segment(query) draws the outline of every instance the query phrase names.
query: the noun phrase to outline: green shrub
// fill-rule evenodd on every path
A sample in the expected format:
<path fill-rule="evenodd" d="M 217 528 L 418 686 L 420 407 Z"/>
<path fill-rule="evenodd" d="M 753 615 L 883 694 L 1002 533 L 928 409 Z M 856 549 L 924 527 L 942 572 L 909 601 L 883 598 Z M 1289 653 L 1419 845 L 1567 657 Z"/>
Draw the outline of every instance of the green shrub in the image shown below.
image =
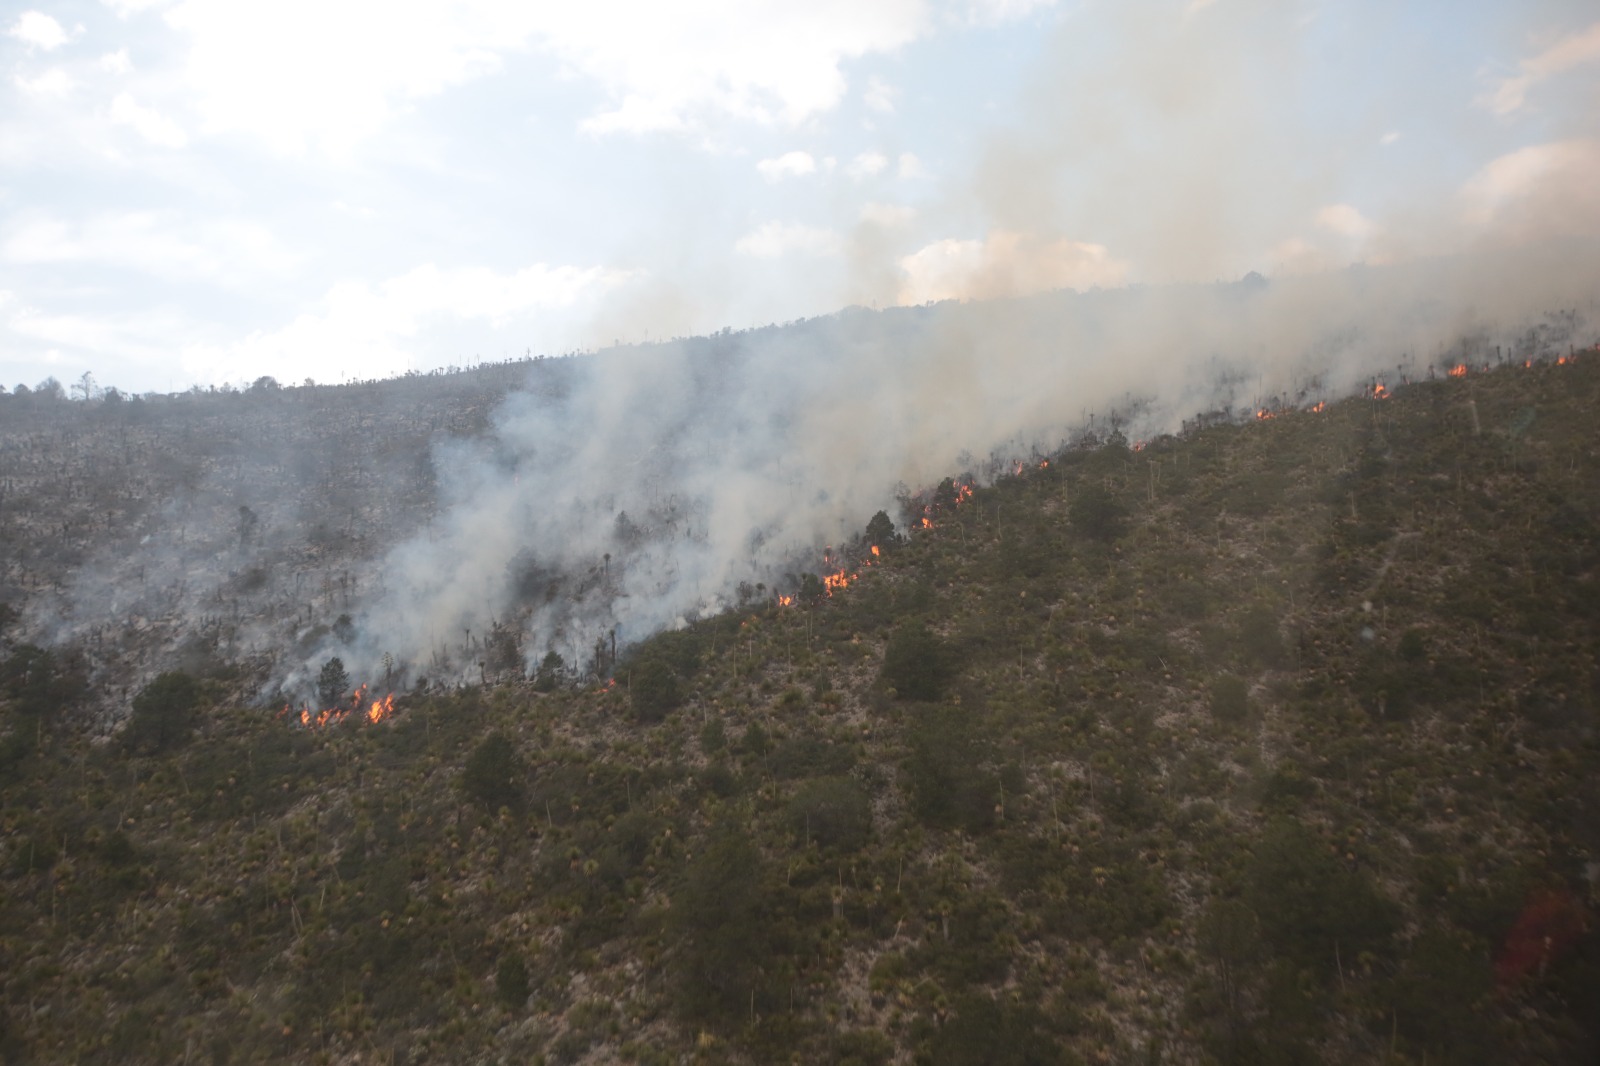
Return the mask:
<path fill-rule="evenodd" d="M 988 995 L 965 995 L 955 1003 L 952 1017 L 933 1042 L 927 1060 L 935 1066 L 1043 1066 L 1066 1061 L 1062 1047 L 1048 1034 L 1046 1019 L 1038 1007 L 1030 1003 L 1014 1003 L 1004 997 L 997 999 Z"/>
<path fill-rule="evenodd" d="M 683 696 L 678 677 L 671 667 L 659 659 L 645 659 L 634 666 L 629 673 L 630 698 L 638 721 L 649 724 L 659 722 L 683 702 Z"/>
<path fill-rule="evenodd" d="M 906 765 L 913 810 L 927 824 L 939 827 L 962 827 L 974 832 L 992 826 L 999 797 L 999 778 L 984 766 L 988 753 L 970 713 L 957 707 L 934 707 L 917 716 L 909 730 L 908 740 L 911 753 Z"/>
<path fill-rule="evenodd" d="M 525 1005 L 530 992 L 528 975 L 525 963 L 519 954 L 512 952 L 502 955 L 496 973 L 496 991 L 500 1000 L 508 1009 L 520 1012 Z"/>
<path fill-rule="evenodd" d="M 1241 647 L 1253 662 L 1270 667 L 1282 666 L 1285 658 L 1285 649 L 1276 615 L 1266 607 L 1256 607 L 1247 612 L 1240 624 L 1239 635 Z"/>
<path fill-rule="evenodd" d="M 491 814 L 503 807 L 517 811 L 521 809 L 525 798 L 524 780 L 528 771 L 509 738 L 498 731 L 485 738 L 469 756 L 461 780 L 461 788 L 467 798 Z"/>
<path fill-rule="evenodd" d="M 918 622 L 898 628 L 888 641 L 881 675 L 883 682 L 893 688 L 901 699 L 931 701 L 938 699 L 954 672 L 952 657 L 945 644 Z"/>
<path fill-rule="evenodd" d="M 1352 869 L 1305 828 L 1285 819 L 1270 824 L 1250 864 L 1248 902 L 1259 918 L 1263 934 L 1280 958 L 1313 973 L 1331 977 L 1342 958 L 1346 965 L 1363 951 L 1386 955 L 1399 924 L 1399 908 L 1379 892 L 1368 877 Z"/>
<path fill-rule="evenodd" d="M 195 679 L 181 672 L 168 672 L 160 675 L 135 697 L 128 727 L 128 740 L 136 747 L 147 750 L 160 751 L 178 746 L 188 739 L 194 728 L 201 691 Z"/>
<path fill-rule="evenodd" d="M 762 858 L 742 826 L 716 829 L 710 842 L 694 857 L 673 900 L 671 926 L 679 941 L 675 990 L 679 1008 L 690 1019 L 731 1021 L 744 1017 L 757 971 L 766 954 L 767 930 L 762 904 Z"/>
<path fill-rule="evenodd" d="M 814 841 L 821 847 L 853 851 L 865 844 L 871 832 L 872 822 L 868 798 L 858 784 L 848 777 L 834 776 L 808 781 L 799 788 L 788 806 L 787 819 L 791 830 L 803 839 Z"/>
<path fill-rule="evenodd" d="M 329 659 L 320 671 L 317 684 L 319 697 L 322 708 L 332 708 L 342 704 L 351 688 L 351 680 L 340 657 L 335 656 Z"/>
<path fill-rule="evenodd" d="M 849 771 L 855 763 L 854 753 L 848 746 L 830 743 L 814 735 L 802 735 L 782 742 L 771 753 L 767 766 L 777 778 L 787 780 L 827 775 L 840 775 Z"/>
<path fill-rule="evenodd" d="M 1127 510 L 1114 494 L 1097 483 L 1080 486 L 1071 496 L 1069 514 L 1074 528 L 1083 535 L 1093 540 L 1104 542 L 1111 542 L 1122 537 L 1126 532 Z"/>
<path fill-rule="evenodd" d="M 1248 686 L 1242 678 L 1232 674 L 1220 676 L 1213 680 L 1210 689 L 1210 708 L 1214 717 L 1221 722 L 1232 723 L 1242 722 L 1248 714 Z"/>
<path fill-rule="evenodd" d="M 703 725 L 699 734 L 701 749 L 708 754 L 715 754 L 724 750 L 727 745 L 727 737 L 725 727 L 721 718 L 712 718 Z"/>

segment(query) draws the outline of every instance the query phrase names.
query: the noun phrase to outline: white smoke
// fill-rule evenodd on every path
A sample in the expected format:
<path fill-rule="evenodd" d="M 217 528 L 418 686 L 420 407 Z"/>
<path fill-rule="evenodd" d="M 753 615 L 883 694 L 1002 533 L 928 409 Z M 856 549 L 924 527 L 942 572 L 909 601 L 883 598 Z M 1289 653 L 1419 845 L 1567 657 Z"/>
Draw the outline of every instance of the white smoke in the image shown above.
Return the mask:
<path fill-rule="evenodd" d="M 767 583 L 857 534 L 877 509 L 896 510 L 896 487 L 924 488 L 961 470 L 964 453 L 1001 459 L 1051 453 L 1078 434 L 1088 414 L 1122 411 L 1130 437 L 1172 431 L 1197 411 L 1339 397 L 1372 379 L 1425 375 L 1446 347 L 1467 336 L 1487 338 L 1508 353 L 1544 311 L 1591 310 L 1600 291 L 1597 249 L 1588 244 L 1232 285 L 1136 288 L 874 312 L 851 311 L 790 326 L 607 352 L 584 362 L 563 399 L 515 393 L 499 408 L 486 438 L 440 449 L 434 458 L 447 494 L 438 518 L 382 560 L 384 591 L 367 602 L 359 620 L 367 656 L 387 651 L 422 672 L 476 676 L 479 642 L 491 624 L 513 627 L 530 663 L 552 648 L 572 663 L 614 633 L 623 644 L 735 602 L 739 582 Z M 555 582 L 518 590 L 518 575 L 531 568 Z"/>

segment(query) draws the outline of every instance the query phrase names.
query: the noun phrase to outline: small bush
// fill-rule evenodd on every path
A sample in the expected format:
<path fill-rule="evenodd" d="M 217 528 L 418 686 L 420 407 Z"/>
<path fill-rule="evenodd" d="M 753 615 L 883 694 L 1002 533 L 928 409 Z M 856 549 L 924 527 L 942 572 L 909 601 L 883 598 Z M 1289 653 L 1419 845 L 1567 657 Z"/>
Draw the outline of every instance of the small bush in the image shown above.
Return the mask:
<path fill-rule="evenodd" d="M 504 807 L 520 811 L 525 797 L 524 782 L 526 767 L 509 739 L 503 733 L 495 732 L 486 737 L 473 751 L 467 761 L 461 781 L 461 788 L 468 798 L 490 813 Z"/>
<path fill-rule="evenodd" d="M 899 628 L 889 640 L 882 670 L 882 679 L 902 699 L 932 701 L 938 699 L 954 672 L 951 656 L 944 643 L 920 624 L 911 624 Z"/>
<path fill-rule="evenodd" d="M 789 804 L 788 823 L 797 836 L 814 841 L 822 848 L 836 847 L 848 851 L 857 849 L 866 843 L 871 831 L 871 813 L 868 798 L 857 783 L 847 777 L 836 776 L 816 779 L 801 786 Z"/>
<path fill-rule="evenodd" d="M 525 1005 L 530 992 L 528 976 L 525 963 L 519 954 L 509 953 L 502 956 L 496 972 L 496 989 L 498 997 L 507 1008 L 519 1012 Z"/>
<path fill-rule="evenodd" d="M 720 718 L 713 718 L 704 724 L 699 735 L 702 750 L 708 754 L 713 754 L 723 751 L 727 745 L 727 737 L 725 727 Z"/>
<path fill-rule="evenodd" d="M 1069 512 L 1073 526 L 1081 534 L 1096 541 L 1110 542 L 1120 538 L 1126 533 L 1127 510 L 1112 493 L 1099 485 L 1092 484 L 1080 487 L 1071 497 Z"/>
<path fill-rule="evenodd" d="M 1221 722 L 1236 723 L 1243 721 L 1248 713 L 1248 686 L 1244 680 L 1234 675 L 1221 675 L 1212 682 L 1210 692 L 1210 706 L 1213 716 Z"/>
<path fill-rule="evenodd" d="M 659 659 L 646 659 L 635 666 L 630 672 L 630 694 L 636 717 L 643 723 L 654 723 L 662 720 L 684 701 L 678 676 L 669 665 Z"/>
<path fill-rule="evenodd" d="M 127 739 L 137 747 L 153 751 L 161 751 L 180 745 L 188 739 L 194 728 L 201 691 L 195 679 L 181 672 L 168 672 L 160 675 L 134 698 Z"/>
<path fill-rule="evenodd" d="M 1250 610 L 1241 622 L 1239 636 L 1242 648 L 1253 661 L 1269 667 L 1282 666 L 1285 658 L 1285 649 L 1276 616 L 1263 606 Z"/>

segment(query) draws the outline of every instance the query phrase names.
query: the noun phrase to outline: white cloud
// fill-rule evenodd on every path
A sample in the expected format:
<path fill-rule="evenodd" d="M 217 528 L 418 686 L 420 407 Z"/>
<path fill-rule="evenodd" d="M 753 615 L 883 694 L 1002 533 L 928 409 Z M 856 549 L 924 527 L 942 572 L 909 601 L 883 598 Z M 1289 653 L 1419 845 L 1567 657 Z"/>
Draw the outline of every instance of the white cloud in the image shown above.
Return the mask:
<path fill-rule="evenodd" d="M 792 151 L 778 157 L 759 161 L 756 165 L 758 172 L 770 183 L 786 178 L 813 174 L 817 169 L 815 160 L 809 153 L 802 151 Z"/>
<path fill-rule="evenodd" d="M 177 149 L 186 146 L 188 139 L 182 128 L 173 120 L 152 109 L 140 105 L 127 93 L 121 93 L 114 100 L 109 114 L 113 122 L 130 127 L 147 141 L 161 147 Z"/>
<path fill-rule="evenodd" d="M 899 260 L 904 277 L 898 300 L 905 305 L 950 299 L 984 299 L 1023 295 L 1060 288 L 1108 287 L 1124 284 L 1128 275 L 1128 265 L 1112 258 L 1105 246 L 1062 239 L 1048 240 L 1034 235 L 1008 231 L 992 231 L 982 241 L 945 239 L 928 245 Z"/>
<path fill-rule="evenodd" d="M 1388 146 L 1398 142 L 1403 135 L 1397 130 L 1392 130 L 1383 134 L 1380 138 L 1379 143 L 1384 146 Z"/>
<path fill-rule="evenodd" d="M 1462 189 L 1463 212 L 1468 223 L 1510 238 L 1538 238 L 1600 233 L 1600 183 L 1593 179 L 1600 170 L 1600 139 L 1575 139 L 1530 146 L 1496 158 L 1471 178 Z"/>
<path fill-rule="evenodd" d="M 871 77 L 863 93 L 863 102 L 869 110 L 886 115 L 894 113 L 899 91 L 876 77 Z"/>
<path fill-rule="evenodd" d="M 1039 10 L 1054 6 L 1057 0 L 965 0 L 966 21 L 973 24 L 994 26 L 1024 18 Z"/>
<path fill-rule="evenodd" d="M 916 155 L 908 152 L 901 153 L 898 159 L 898 176 L 902 179 L 918 179 L 927 177 L 928 173 Z"/>
<path fill-rule="evenodd" d="M 406 369 L 420 354 L 421 335 L 434 325 L 465 321 L 500 328 L 531 314 L 574 306 L 628 279 L 628 273 L 612 270 L 538 264 L 507 275 L 484 268 L 443 269 L 428 264 L 375 285 L 359 281 L 337 284 L 325 294 L 317 311 L 300 315 L 277 331 L 254 334 L 228 345 L 192 345 L 182 354 L 186 366 L 197 378 L 245 380 L 267 372 L 288 381 L 310 376 L 322 381 L 338 380 L 338 376 L 377 377 Z"/>
<path fill-rule="evenodd" d="M 764 224 L 739 239 L 735 245 L 735 252 L 758 258 L 775 258 L 794 253 L 813 255 L 832 255 L 840 250 L 841 242 L 837 234 L 830 230 L 797 223 L 782 223 L 774 221 Z"/>
<path fill-rule="evenodd" d="M 300 265 L 300 258 L 283 246 L 268 228 L 247 221 L 222 219 L 194 225 L 171 213 L 135 212 L 99 215 L 69 223 L 47 216 L 32 217 L 13 226 L 0 244 L 0 260 L 19 265 L 76 263 L 112 266 L 168 279 L 243 285 L 264 275 L 284 275 Z"/>
<path fill-rule="evenodd" d="M 130 370 L 142 366 L 143 387 L 180 387 L 171 370 L 172 355 L 179 338 L 189 335 L 196 325 L 169 309 L 157 308 L 124 313 L 84 313 L 49 309 L 21 300 L 0 304 L 0 340 L 20 366 L 31 365 L 38 369 L 29 372 L 30 380 L 45 373 L 45 364 L 70 365 L 72 376 L 89 369 L 104 382 L 126 386 Z"/>
<path fill-rule="evenodd" d="M 126 74 L 131 72 L 133 68 L 127 49 L 123 48 L 115 52 L 103 55 L 98 62 L 101 69 L 113 74 Z"/>
<path fill-rule="evenodd" d="M 796 124 L 836 107 L 847 89 L 843 63 L 866 55 L 894 50 L 918 37 L 929 21 L 926 0 L 890 0 L 869 4 L 835 0 L 799 5 L 783 0 L 749 0 L 743 3 L 703 0 L 672 4 L 625 5 L 614 3 L 551 5 L 536 34 L 571 66 L 604 86 L 614 105 L 589 118 L 584 127 L 594 133 L 692 129 L 715 117 L 769 124 Z"/>
<path fill-rule="evenodd" d="M 233 0 L 178 0 L 163 17 L 189 40 L 185 73 L 208 132 L 243 133 L 288 154 L 317 149 L 342 155 L 417 101 L 501 70 L 508 56 L 538 49 L 551 54 L 566 72 L 598 85 L 605 102 L 580 125 L 591 134 L 698 131 L 721 119 L 795 125 L 836 106 L 848 89 L 843 64 L 862 56 L 893 50 L 918 37 L 928 23 L 927 0 L 890 0 L 869 5 L 836 0 L 800 6 L 778 0 L 702 0 L 673 4 L 641 4 L 628 0 L 597 0 L 582 4 L 525 4 L 504 0 L 476 0 L 408 5 L 402 18 L 382 0 L 281 0 L 273 5 L 240 4 Z"/>
<path fill-rule="evenodd" d="M 1510 114 L 1524 107 L 1529 91 L 1541 82 L 1580 65 L 1600 61 L 1600 21 L 1585 28 L 1566 35 L 1533 57 L 1522 60 L 1517 74 L 1501 78 L 1494 87 L 1480 102 L 1495 114 L 1504 115 Z"/>
<path fill-rule="evenodd" d="M 875 176 L 887 168 L 889 161 L 883 154 L 873 151 L 861 153 L 854 158 L 847 169 L 847 173 L 858 179 Z"/>
<path fill-rule="evenodd" d="M 1340 203 L 1325 206 L 1317 210 L 1313 220 L 1319 228 L 1345 238 L 1360 240 L 1370 236 L 1377 230 L 1376 224 L 1366 217 L 1357 209 L 1349 204 Z"/>
<path fill-rule="evenodd" d="M 170 7 L 174 0 L 102 0 L 102 3 L 109 7 L 121 18 L 125 19 L 132 15 L 155 9 Z"/>
<path fill-rule="evenodd" d="M 236 3 L 232 0 L 182 0 L 165 13 L 166 23 L 189 39 L 184 73 L 207 133 L 243 133 L 282 153 L 300 153 L 313 148 L 344 156 L 411 102 L 500 69 L 502 52 L 516 48 L 530 30 L 531 17 L 513 5 L 481 0 L 456 5 L 434 4 L 408 5 L 403 15 L 377 0 L 280 0 L 272 5 Z"/>
<path fill-rule="evenodd" d="M 897 228 L 908 224 L 917 216 L 915 209 L 904 205 L 869 202 L 862 209 L 860 214 L 861 220 L 886 228 Z"/>
<path fill-rule="evenodd" d="M 29 11 L 22 13 L 7 34 L 34 48 L 49 52 L 67 42 L 68 36 L 60 24 L 53 17 L 37 11 Z"/>
<path fill-rule="evenodd" d="M 14 77 L 15 85 L 26 95 L 43 97 L 48 96 L 65 96 L 75 87 L 76 83 L 65 71 L 58 68 L 52 68 L 31 79 L 19 74 Z"/>

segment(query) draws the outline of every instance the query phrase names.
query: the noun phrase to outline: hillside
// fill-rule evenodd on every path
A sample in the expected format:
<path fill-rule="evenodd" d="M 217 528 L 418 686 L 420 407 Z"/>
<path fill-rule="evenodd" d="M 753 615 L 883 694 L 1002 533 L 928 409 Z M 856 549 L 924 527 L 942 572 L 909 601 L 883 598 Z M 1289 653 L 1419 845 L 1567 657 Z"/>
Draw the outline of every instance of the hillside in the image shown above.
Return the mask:
<path fill-rule="evenodd" d="M 1600 352 L 1468 372 L 1362 397 L 1137 443 L 1117 435 L 1026 460 L 989 488 L 956 478 L 872 524 L 781 604 L 761 587 L 746 605 L 625 649 L 611 681 L 599 685 L 553 654 L 529 681 L 404 694 L 379 722 L 357 713 L 319 729 L 235 699 L 227 672 L 169 673 L 141 691 L 127 730 L 92 739 L 78 710 L 98 697 L 69 656 L 7 644 L 0 760 L 0 1055 L 10 1062 L 713 1062 L 998 1063 L 1593 1062 L 1600 1047 L 1600 661 Z"/>
<path fill-rule="evenodd" d="M 263 683 L 307 617 L 335 619 L 374 580 L 373 560 L 428 519 L 439 507 L 434 452 L 441 443 L 481 436 L 496 406 L 514 389 L 545 400 L 562 392 L 573 369 L 566 360 L 535 360 L 341 386 L 281 386 L 267 377 L 250 387 L 139 397 L 110 390 L 96 402 L 73 402 L 43 389 L 0 397 L 0 603 L 19 615 L 18 628 L 39 644 L 70 645 L 96 683 L 99 725 L 108 729 L 124 716 L 129 695 L 163 669 L 232 673 L 244 690 Z"/>

